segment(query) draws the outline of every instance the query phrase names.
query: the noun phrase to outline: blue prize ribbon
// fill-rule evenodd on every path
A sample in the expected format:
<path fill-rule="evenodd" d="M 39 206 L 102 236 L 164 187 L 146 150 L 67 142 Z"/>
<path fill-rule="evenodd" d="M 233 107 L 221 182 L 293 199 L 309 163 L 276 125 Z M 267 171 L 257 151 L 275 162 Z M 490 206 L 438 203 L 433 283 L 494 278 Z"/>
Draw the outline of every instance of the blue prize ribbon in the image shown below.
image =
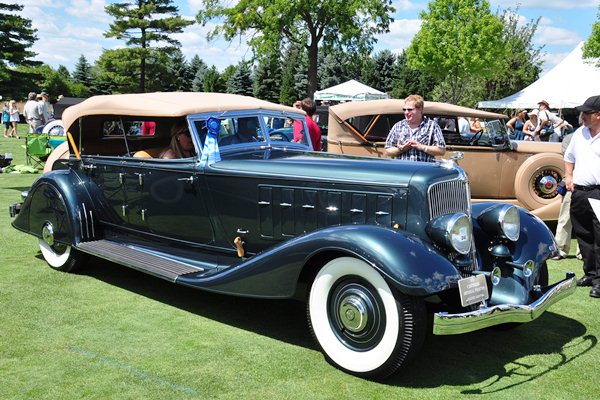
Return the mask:
<path fill-rule="evenodd" d="M 221 127 L 221 123 L 219 119 L 212 117 L 206 121 L 206 125 L 208 129 L 207 135 L 205 141 L 200 161 L 200 166 L 205 167 L 221 160 L 219 151 L 218 142 L 217 138 Z"/>

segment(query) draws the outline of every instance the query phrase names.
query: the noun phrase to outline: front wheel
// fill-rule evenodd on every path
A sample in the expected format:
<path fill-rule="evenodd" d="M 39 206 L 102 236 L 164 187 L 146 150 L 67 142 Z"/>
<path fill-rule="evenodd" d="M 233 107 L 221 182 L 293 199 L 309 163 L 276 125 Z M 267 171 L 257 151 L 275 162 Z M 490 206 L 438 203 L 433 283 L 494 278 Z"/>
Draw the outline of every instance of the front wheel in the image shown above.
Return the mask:
<path fill-rule="evenodd" d="M 330 363 L 354 375 L 370 379 L 379 380 L 387 378 L 408 362 L 419 351 L 425 336 L 426 316 L 424 303 L 422 299 L 404 295 L 390 288 L 379 272 L 365 262 L 352 257 L 341 257 L 328 262 L 318 273 L 311 287 L 308 304 L 308 320 L 313 335 Z"/>

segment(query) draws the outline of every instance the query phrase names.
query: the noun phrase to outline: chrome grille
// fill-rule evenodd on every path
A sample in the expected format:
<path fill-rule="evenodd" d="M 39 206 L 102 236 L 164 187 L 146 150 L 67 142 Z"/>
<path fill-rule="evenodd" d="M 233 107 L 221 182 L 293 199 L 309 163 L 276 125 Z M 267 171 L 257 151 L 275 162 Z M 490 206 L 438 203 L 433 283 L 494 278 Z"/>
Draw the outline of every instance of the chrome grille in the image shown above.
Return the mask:
<path fill-rule="evenodd" d="M 436 218 L 441 215 L 458 212 L 463 212 L 470 216 L 470 188 L 467 180 L 455 179 L 455 180 L 439 182 L 431 185 L 428 190 L 428 196 L 430 219 Z"/>

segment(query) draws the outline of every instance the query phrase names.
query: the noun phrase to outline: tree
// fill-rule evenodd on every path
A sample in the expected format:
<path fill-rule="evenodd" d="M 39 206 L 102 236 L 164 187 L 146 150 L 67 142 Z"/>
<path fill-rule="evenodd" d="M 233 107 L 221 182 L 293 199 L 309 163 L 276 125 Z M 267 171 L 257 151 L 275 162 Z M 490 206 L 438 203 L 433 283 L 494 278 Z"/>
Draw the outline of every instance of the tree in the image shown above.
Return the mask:
<path fill-rule="evenodd" d="M 225 85 L 222 80 L 221 76 L 214 65 L 209 69 L 207 70 L 204 76 L 203 83 L 203 90 L 206 92 L 223 92 L 225 88 Z"/>
<path fill-rule="evenodd" d="M 290 45 L 284 53 L 283 58 L 285 61 L 283 68 L 281 80 L 281 85 L 279 93 L 279 103 L 291 105 L 297 100 L 306 95 L 307 85 L 299 89 L 298 86 L 307 82 L 306 69 L 304 68 L 306 57 L 303 57 L 304 49 L 299 46 Z M 300 73 L 298 73 L 298 69 L 300 69 Z"/>
<path fill-rule="evenodd" d="M 178 49 L 175 49 L 170 52 L 170 56 L 167 59 L 166 69 L 168 74 L 167 80 L 163 82 L 165 91 L 190 91 L 191 87 L 190 80 L 191 82 L 189 66 L 182 52 Z"/>
<path fill-rule="evenodd" d="M 496 99 L 505 97 L 522 89 L 538 79 L 543 61 L 541 55 L 543 47 L 535 47 L 532 42 L 533 38 L 538 26 L 540 19 L 532 20 L 525 24 L 519 21 L 518 8 L 514 11 L 507 9 L 499 17 L 503 25 L 502 39 L 507 48 L 507 53 L 502 60 L 501 66 L 491 78 L 485 79 L 483 85 L 477 85 L 480 91 L 472 96 L 472 105 L 482 98 Z"/>
<path fill-rule="evenodd" d="M 90 87 L 92 84 L 92 79 L 93 79 L 91 71 L 92 68 L 83 54 L 81 54 L 74 68 L 72 79 L 74 83 L 79 83 L 86 86 Z"/>
<path fill-rule="evenodd" d="M 432 92 L 438 82 L 430 75 L 420 70 L 408 68 L 407 61 L 406 51 L 403 51 L 397 58 L 394 65 L 393 78 L 393 88 L 391 92 L 391 97 L 394 98 L 403 99 L 412 94 L 418 94 L 427 99 L 432 98 Z"/>
<path fill-rule="evenodd" d="M 140 49 L 122 48 L 124 49 L 104 50 L 96 64 L 95 92 L 103 94 L 136 92 L 139 88 L 139 82 L 130 78 L 139 74 L 140 65 L 139 62 L 140 57 L 139 53 Z M 150 49 L 146 55 L 146 68 L 148 72 L 148 78 L 145 84 L 147 90 L 152 91 L 159 91 L 164 90 L 164 82 L 168 82 L 170 78 L 166 67 L 168 55 L 161 51 Z"/>
<path fill-rule="evenodd" d="M 255 70 L 253 81 L 254 82 L 253 93 L 254 97 L 265 100 L 277 103 L 279 99 L 282 75 L 281 61 L 278 52 L 272 52 L 271 54 L 261 57 Z"/>
<path fill-rule="evenodd" d="M 226 7 L 218 0 L 202 0 L 203 8 L 197 13 L 197 20 L 204 25 L 214 19 L 220 21 L 209 34 L 209 39 L 221 34 L 228 40 L 250 31 L 254 34 L 248 43 L 258 55 L 265 55 L 276 49 L 281 49 L 287 45 L 294 44 L 304 47 L 308 54 L 308 93 L 311 97 L 317 89 L 317 63 L 320 44 L 346 48 L 352 52 L 367 53 L 371 50 L 377 34 L 389 31 L 389 23 L 394 20 L 389 16 L 395 11 L 390 0 L 287 0 L 283 1 L 243 0 Z"/>
<path fill-rule="evenodd" d="M 31 47 L 37 38 L 35 34 L 38 30 L 31 28 L 31 20 L 22 17 L 16 14 L 22 11 L 24 7 L 19 5 L 0 3 L 0 93 L 14 98 L 18 98 L 22 97 L 23 85 L 29 80 L 35 78 L 35 76 L 24 74 L 14 69 L 19 66 L 33 66 L 38 65 L 41 63 L 29 60 L 37 54 L 30 50 Z"/>
<path fill-rule="evenodd" d="M 318 68 L 319 76 L 319 82 L 318 89 L 321 90 L 340 84 L 348 80 L 347 65 L 347 60 L 346 56 L 343 52 L 334 50 L 330 51 L 320 51 L 319 70 Z"/>
<path fill-rule="evenodd" d="M 437 80 L 444 83 L 446 88 L 441 94 L 440 100 L 458 104 L 462 97 L 466 81 L 475 77 L 490 78 L 500 69 L 507 54 L 507 49 L 503 42 L 503 25 L 499 18 L 491 13 L 488 1 L 484 0 L 432 0 L 428 5 L 428 10 L 420 12 L 420 17 L 423 21 L 420 31 L 416 34 L 407 50 L 408 63 L 411 68 L 418 69 L 431 75 Z"/>
<path fill-rule="evenodd" d="M 596 66 L 600 67 L 600 5 L 599 7 L 597 17 L 598 21 L 595 22 L 592 27 L 592 32 L 588 40 L 584 43 L 583 50 L 583 59 L 595 59 Z"/>
<path fill-rule="evenodd" d="M 227 81 L 227 93 L 238 94 L 248 96 L 252 96 L 253 92 L 253 87 L 252 72 L 248 63 L 249 62 L 241 61 L 235 68 L 234 72 Z"/>
<path fill-rule="evenodd" d="M 169 35 L 182 32 L 184 28 L 194 23 L 178 16 L 178 7 L 172 5 L 172 0 L 132 0 L 128 2 L 111 4 L 105 7 L 106 12 L 116 19 L 110 26 L 109 31 L 105 33 L 105 37 L 114 37 L 118 39 L 124 39 L 129 47 L 136 50 L 133 54 L 139 64 L 139 79 L 138 92 L 146 92 L 146 59 L 151 56 L 152 42 L 165 42 L 174 47 L 180 45 L 179 41 L 174 39 Z M 154 49 L 169 50 L 169 46 L 155 47 Z"/>
<path fill-rule="evenodd" d="M 192 80 L 191 83 L 191 87 L 193 91 L 198 92 L 203 91 L 203 80 L 208 68 L 205 62 L 196 54 L 191 60 L 189 64 L 189 73 Z"/>

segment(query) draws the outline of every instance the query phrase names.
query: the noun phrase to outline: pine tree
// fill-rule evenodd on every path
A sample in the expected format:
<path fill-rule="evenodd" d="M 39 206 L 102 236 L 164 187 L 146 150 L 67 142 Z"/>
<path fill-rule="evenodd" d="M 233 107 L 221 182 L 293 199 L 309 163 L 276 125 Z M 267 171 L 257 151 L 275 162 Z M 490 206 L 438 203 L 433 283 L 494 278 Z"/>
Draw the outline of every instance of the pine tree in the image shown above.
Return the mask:
<path fill-rule="evenodd" d="M 0 3 L 0 93 L 6 96 L 13 97 L 20 97 L 23 83 L 32 78 L 32 76 L 15 70 L 14 67 L 25 66 L 34 66 L 41 63 L 29 60 L 37 54 L 30 50 L 31 47 L 37 38 L 35 34 L 38 30 L 31 28 L 31 20 L 22 17 L 17 14 L 23 10 L 24 6 L 11 4 Z"/>
<path fill-rule="evenodd" d="M 257 98 L 273 102 L 278 102 L 279 100 L 280 89 L 282 74 L 281 62 L 278 53 L 274 52 L 267 56 L 261 58 L 256 69 L 255 68 L 253 95 Z"/>
<path fill-rule="evenodd" d="M 179 41 L 172 38 L 172 34 L 182 32 L 184 28 L 194 23 L 178 16 L 178 7 L 174 6 L 172 0 L 132 0 L 128 2 L 111 4 L 105 7 L 106 12 L 115 18 L 105 36 L 125 40 L 129 48 L 137 50 L 133 53 L 137 56 L 139 63 L 139 92 L 146 92 L 146 61 L 149 56 L 152 48 L 165 50 L 180 45 Z M 165 41 L 173 47 L 151 47 L 153 42 L 160 43 Z"/>
<path fill-rule="evenodd" d="M 189 74 L 191 78 L 191 82 L 189 82 L 192 91 L 199 92 L 203 91 L 203 84 L 204 76 L 208 70 L 207 64 L 196 54 L 191 60 L 189 64 Z"/>
<path fill-rule="evenodd" d="M 79 83 L 85 86 L 90 87 L 92 83 L 91 66 L 83 54 L 79 57 L 78 61 L 74 67 L 72 78 L 73 83 Z"/>
<path fill-rule="evenodd" d="M 191 88 L 189 76 L 190 74 L 189 67 L 181 50 L 175 49 L 170 54 L 167 60 L 166 70 L 168 74 L 167 81 L 164 81 L 164 90 L 171 91 L 190 91 Z"/>
<path fill-rule="evenodd" d="M 248 63 L 243 61 L 236 66 L 235 71 L 232 76 L 228 79 L 227 84 L 227 91 L 228 93 L 244 95 L 252 97 L 253 93 L 252 86 L 253 88 L 252 73 L 250 67 Z"/>
<path fill-rule="evenodd" d="M 208 69 L 204 76 L 203 83 L 203 90 L 206 92 L 220 92 L 224 91 L 225 86 L 222 81 L 221 76 L 214 65 L 209 69 Z"/>

